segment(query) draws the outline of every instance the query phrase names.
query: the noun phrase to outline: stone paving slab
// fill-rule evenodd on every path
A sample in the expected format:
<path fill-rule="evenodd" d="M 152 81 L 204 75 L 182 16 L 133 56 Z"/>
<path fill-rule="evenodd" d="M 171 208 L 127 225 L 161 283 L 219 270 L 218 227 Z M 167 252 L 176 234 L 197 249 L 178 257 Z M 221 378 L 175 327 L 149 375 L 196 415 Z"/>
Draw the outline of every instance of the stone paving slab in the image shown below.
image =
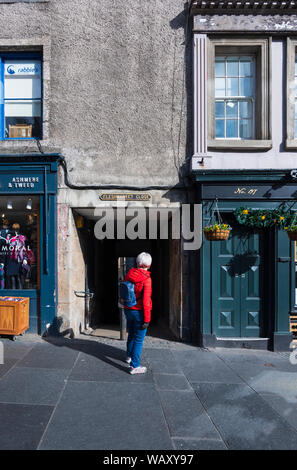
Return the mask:
<path fill-rule="evenodd" d="M 15 367 L 7 373 L 0 382 L 0 403 L 12 403 L 46 405 L 55 405 L 63 388 L 65 385 L 65 379 L 69 371 L 61 369 L 46 369 L 23 367 Z"/>
<path fill-rule="evenodd" d="M 15 359 L 5 358 L 4 363 L 5 364 L 0 364 L 0 378 L 2 378 L 7 372 L 13 368 L 18 361 L 19 360 Z"/>
<path fill-rule="evenodd" d="M 222 440 L 202 439 L 173 439 L 173 440 L 176 450 L 181 450 L 179 451 L 188 450 L 200 451 L 203 450 L 213 451 L 220 450 L 227 450 L 227 448 L 225 444 L 224 444 Z"/>
<path fill-rule="evenodd" d="M 195 385 L 195 389 L 198 396 L 204 405 L 209 415 L 219 431 L 228 448 L 235 450 L 290 450 L 297 449 L 297 434 L 293 428 L 283 419 L 256 393 L 249 386 L 242 384 L 212 384 L 200 383 Z"/>
<path fill-rule="evenodd" d="M 0 450 L 34 450 L 36 449 L 54 408 L 50 406 L 10 404 L 6 404 L 0 403 Z"/>
<path fill-rule="evenodd" d="M 57 346 L 52 344 L 46 343 L 41 343 L 43 344 L 38 344 L 33 347 L 18 364 L 19 367 L 43 368 L 64 369 L 71 369 L 78 355 L 78 351 L 73 350 L 64 346 Z"/>
<path fill-rule="evenodd" d="M 149 368 L 147 373 L 136 376 L 129 375 L 129 366 L 123 360 L 123 355 L 120 360 L 110 356 L 95 357 L 81 352 L 76 363 L 71 372 L 69 379 L 79 381 L 90 381 L 134 383 L 136 381 L 137 383 L 142 382 L 146 383 L 153 382 L 151 370 Z M 143 366 L 148 366 L 147 362 L 142 361 Z"/>
<path fill-rule="evenodd" d="M 140 384 L 89 382 L 79 382 L 69 381 L 67 385 L 61 400 L 58 405 L 39 449 L 82 449 L 107 450 L 118 449 L 143 450 L 174 449 L 170 438 L 168 430 L 156 392 L 152 384 Z"/>
<path fill-rule="evenodd" d="M 154 379 L 156 386 L 157 390 L 190 390 L 191 388 L 189 383 L 186 378 L 183 374 L 155 374 L 154 372 Z"/>
<path fill-rule="evenodd" d="M 198 350 L 174 350 L 173 353 L 184 374 L 190 382 L 233 383 L 242 383 L 242 379 L 227 365 L 218 357 L 212 352 L 196 349 Z"/>
<path fill-rule="evenodd" d="M 261 393 L 261 396 L 267 403 L 270 406 L 297 431 L 297 400 L 286 399 L 282 397 L 272 393 Z M 297 445 L 296 448 L 297 450 Z"/>
<path fill-rule="evenodd" d="M 171 436 L 175 438 L 200 438 L 221 440 L 220 435 L 201 404 L 201 403 L 194 391 L 190 390 L 191 391 L 161 391 L 159 392 L 163 409 L 169 428 Z"/>
<path fill-rule="evenodd" d="M 251 388 L 260 394 L 263 393 L 268 393 L 277 395 L 283 398 L 288 402 L 297 403 L 297 373 L 279 371 L 271 370 L 267 370 L 252 379 L 251 378 L 248 382 Z"/>
<path fill-rule="evenodd" d="M 237 350 L 233 351 L 220 349 L 220 351 L 215 351 L 215 354 L 223 360 L 225 364 L 232 368 L 232 370 L 238 374 L 244 381 L 249 381 L 261 374 L 266 374 L 267 371 L 283 371 L 295 373 L 297 374 L 297 366 L 290 363 L 289 357 L 284 357 L 276 353 L 265 351 L 243 351 Z"/>
<path fill-rule="evenodd" d="M 177 362 L 175 357 L 173 353 L 170 349 L 158 349 L 146 348 L 143 352 L 151 367 L 154 373 L 160 373 L 179 374 L 183 372 L 180 366 Z"/>
<path fill-rule="evenodd" d="M 0 341 L 3 343 L 4 353 L 4 359 L 8 358 L 11 359 L 20 359 L 24 357 L 35 345 L 37 343 L 28 342 L 24 342 L 22 337 L 22 340 L 18 340 L 14 342 L 8 339 L 1 339 L 0 337 Z"/>

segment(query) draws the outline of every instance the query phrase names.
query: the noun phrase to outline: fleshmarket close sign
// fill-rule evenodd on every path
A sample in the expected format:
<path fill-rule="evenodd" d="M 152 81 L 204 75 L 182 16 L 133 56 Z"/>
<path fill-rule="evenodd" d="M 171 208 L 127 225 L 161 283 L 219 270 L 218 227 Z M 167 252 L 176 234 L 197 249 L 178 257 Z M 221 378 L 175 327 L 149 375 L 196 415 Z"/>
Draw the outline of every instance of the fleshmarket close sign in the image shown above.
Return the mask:
<path fill-rule="evenodd" d="M 99 195 L 99 199 L 102 201 L 110 202 L 115 201 L 149 201 L 152 197 L 150 193 L 103 193 Z"/>

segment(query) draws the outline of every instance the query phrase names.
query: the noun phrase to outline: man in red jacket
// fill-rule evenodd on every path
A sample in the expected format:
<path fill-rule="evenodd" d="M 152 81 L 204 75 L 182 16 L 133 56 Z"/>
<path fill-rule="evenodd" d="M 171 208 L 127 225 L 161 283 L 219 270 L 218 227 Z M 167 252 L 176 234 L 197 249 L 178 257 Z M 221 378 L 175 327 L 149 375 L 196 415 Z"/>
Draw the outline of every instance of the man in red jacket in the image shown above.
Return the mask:
<path fill-rule="evenodd" d="M 136 260 L 137 268 L 131 268 L 125 277 L 123 281 L 131 281 L 134 285 L 134 290 L 137 302 L 135 306 L 131 307 L 125 307 L 125 313 L 127 321 L 128 336 L 127 341 L 127 354 L 126 361 L 130 366 L 130 374 L 138 374 L 147 372 L 147 368 L 140 366 L 140 359 L 143 343 L 151 318 L 152 300 L 151 302 L 152 288 L 152 284 L 149 269 L 152 263 L 152 259 L 150 254 L 144 252 L 139 254 Z"/>

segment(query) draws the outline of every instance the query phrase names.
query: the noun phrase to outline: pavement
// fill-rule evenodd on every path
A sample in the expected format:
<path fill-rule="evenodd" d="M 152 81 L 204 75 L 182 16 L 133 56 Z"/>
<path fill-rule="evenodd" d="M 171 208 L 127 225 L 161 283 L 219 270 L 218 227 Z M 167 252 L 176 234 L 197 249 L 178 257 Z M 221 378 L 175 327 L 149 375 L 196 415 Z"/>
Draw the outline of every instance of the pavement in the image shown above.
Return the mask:
<path fill-rule="evenodd" d="M 204 349 L 169 340 L 146 338 L 142 355 L 142 364 L 149 368 L 146 375 L 131 376 L 125 363 L 125 345 L 123 341 L 81 335 L 73 339 L 51 337 L 43 339 L 30 333 L 14 341 L 1 338 L 4 348 L 4 364 L 0 366 L 0 449 L 35 450 L 220 450 L 297 449 L 297 365 L 290 362 L 290 353 L 277 353 L 265 351 L 226 349 Z"/>

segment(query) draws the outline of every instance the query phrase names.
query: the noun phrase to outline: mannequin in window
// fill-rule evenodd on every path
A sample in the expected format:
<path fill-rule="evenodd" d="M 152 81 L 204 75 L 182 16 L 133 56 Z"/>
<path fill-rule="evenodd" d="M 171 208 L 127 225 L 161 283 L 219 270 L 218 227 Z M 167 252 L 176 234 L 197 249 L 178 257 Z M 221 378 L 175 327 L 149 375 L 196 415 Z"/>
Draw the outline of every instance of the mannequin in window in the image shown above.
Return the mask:
<path fill-rule="evenodd" d="M 26 237 L 20 234 L 20 226 L 18 223 L 14 223 L 10 232 L 7 237 L 9 245 L 9 253 L 7 257 L 6 269 L 6 273 L 8 280 L 8 289 L 22 289 L 22 284 L 21 277 L 23 270 L 23 266 L 27 266 L 26 251 L 25 243 L 26 241 Z"/>
<path fill-rule="evenodd" d="M 9 222 L 5 217 L 2 221 L 2 227 L 0 231 L 0 263 L 5 263 L 7 253 L 6 249 L 7 243 L 7 236 L 10 231 L 9 228 Z"/>

